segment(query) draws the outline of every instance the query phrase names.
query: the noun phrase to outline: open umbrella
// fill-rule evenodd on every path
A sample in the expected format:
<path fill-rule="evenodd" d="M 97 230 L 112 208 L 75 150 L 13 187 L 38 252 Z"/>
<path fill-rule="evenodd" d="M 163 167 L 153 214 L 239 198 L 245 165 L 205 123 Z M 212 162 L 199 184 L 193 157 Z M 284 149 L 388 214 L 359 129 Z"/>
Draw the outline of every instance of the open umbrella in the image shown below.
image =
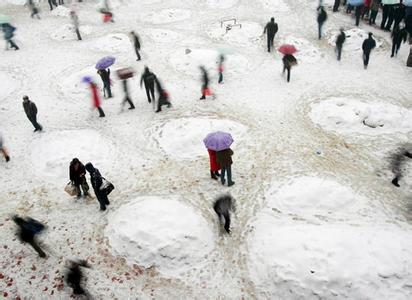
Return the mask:
<path fill-rule="evenodd" d="M 290 54 L 290 55 L 295 53 L 297 52 L 297 48 L 296 50 L 295 46 L 287 44 L 283 44 L 285 45 L 280 46 L 278 49 L 279 52 L 285 55 Z"/>
<path fill-rule="evenodd" d="M 356 6 L 355 7 L 357 6 L 364 5 L 364 2 L 366 1 L 362 0 L 348 0 L 348 4 L 352 6 Z"/>
<path fill-rule="evenodd" d="M 388 5 L 399 4 L 400 2 L 400 0 L 382 0 L 382 4 Z"/>
<path fill-rule="evenodd" d="M 89 76 L 84 76 L 82 79 L 82 83 L 87 83 L 88 84 L 92 82 L 93 81 L 91 77 Z"/>
<path fill-rule="evenodd" d="M 123 80 L 125 79 L 132 78 L 134 75 L 134 70 L 132 68 L 128 67 L 129 68 L 123 68 L 116 71 L 119 78 Z"/>
<path fill-rule="evenodd" d="M 207 149 L 213 150 L 216 151 L 221 151 L 230 148 L 231 144 L 233 143 L 233 139 L 231 135 L 231 134 L 224 132 L 219 131 L 208 134 L 206 137 L 203 141 Z"/>
<path fill-rule="evenodd" d="M 115 57 L 111 56 L 107 56 L 102 58 L 101 58 L 97 63 L 95 67 L 99 70 L 108 68 L 109 67 L 114 64 L 115 60 Z"/>
<path fill-rule="evenodd" d="M 8 16 L 1 14 L 0 15 L 0 24 L 5 24 L 10 23 L 10 18 Z"/>

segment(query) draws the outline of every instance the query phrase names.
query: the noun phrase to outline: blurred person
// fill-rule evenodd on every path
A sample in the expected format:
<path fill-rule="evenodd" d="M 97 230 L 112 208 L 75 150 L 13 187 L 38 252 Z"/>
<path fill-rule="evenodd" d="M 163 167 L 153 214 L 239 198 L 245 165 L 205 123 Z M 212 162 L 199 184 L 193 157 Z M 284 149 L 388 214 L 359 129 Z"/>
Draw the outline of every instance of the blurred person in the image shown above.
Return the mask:
<path fill-rule="evenodd" d="M 355 7 L 355 21 L 356 19 L 355 24 L 357 26 L 359 26 L 360 20 L 362 14 L 363 8 L 364 10 L 364 5 L 359 5 Z"/>
<path fill-rule="evenodd" d="M 223 77 L 224 65 L 223 65 L 225 58 L 223 54 L 220 54 L 218 60 L 218 82 L 219 84 L 223 82 Z"/>
<path fill-rule="evenodd" d="M 169 101 L 169 96 L 166 90 L 165 91 L 161 85 L 161 84 L 157 77 L 155 81 L 157 90 L 159 96 L 157 108 L 156 113 L 160 112 L 163 105 L 167 105 L 168 109 L 169 108 L 171 107 L 171 103 Z"/>
<path fill-rule="evenodd" d="M 227 179 L 228 185 L 229 187 L 235 184 L 235 183 L 232 179 L 232 171 L 231 167 L 233 163 L 232 159 L 233 151 L 229 148 L 224 150 L 216 152 L 216 160 L 217 164 L 221 167 L 221 182 L 223 186 L 226 182 L 225 178 L 225 174 L 227 171 Z"/>
<path fill-rule="evenodd" d="M 370 8 L 371 4 L 371 0 L 364 0 L 364 4 L 362 12 L 362 19 L 369 18 Z"/>
<path fill-rule="evenodd" d="M 376 47 L 376 43 L 372 36 L 374 35 L 370 32 L 368 34 L 368 38 L 364 40 L 363 45 L 362 43 L 363 57 L 364 65 L 364 69 L 367 69 L 369 62 L 370 54 L 372 50 Z"/>
<path fill-rule="evenodd" d="M 27 0 L 26 5 L 28 5 L 29 8 L 31 12 L 31 18 L 35 18 L 33 17 L 36 16 L 38 20 L 39 19 L 40 19 L 39 13 L 39 9 L 38 8 L 33 1 L 34 0 Z"/>
<path fill-rule="evenodd" d="M 48 0 L 48 3 L 50 7 L 50 11 L 53 10 L 53 4 L 56 8 L 58 6 L 56 2 L 56 0 Z"/>
<path fill-rule="evenodd" d="M 104 70 L 106 69 L 99 69 L 97 72 L 100 76 L 102 80 L 103 84 L 103 87 L 104 97 L 106 97 L 106 90 L 107 92 L 107 96 L 108 98 L 112 98 L 111 86 L 110 73 L 110 69 Z"/>
<path fill-rule="evenodd" d="M 138 35 L 133 31 L 131 31 L 130 34 L 133 44 L 135 52 L 137 57 L 137 61 L 139 61 L 141 60 L 141 56 L 139 52 L 140 51 L 141 45 Z"/>
<path fill-rule="evenodd" d="M 283 76 L 286 70 L 287 72 L 287 82 L 290 82 L 291 70 L 292 66 L 297 64 L 297 60 L 296 59 L 293 55 L 289 54 L 287 54 L 283 56 L 282 60 L 283 64 L 283 69 L 282 74 Z"/>
<path fill-rule="evenodd" d="M 101 107 L 101 103 L 97 88 L 97 86 L 94 82 L 90 82 L 90 84 L 89 84 L 92 94 L 93 106 L 97 109 L 99 113 L 99 117 L 105 117 L 105 114 L 102 108 Z"/>
<path fill-rule="evenodd" d="M 323 6 L 319 6 L 317 10 L 319 11 L 318 14 L 317 18 L 318 26 L 318 35 L 319 41 L 322 37 L 322 28 L 327 19 L 327 15 L 326 11 L 325 11 Z"/>
<path fill-rule="evenodd" d="M 211 179 L 218 180 L 221 175 L 220 176 L 219 170 L 221 169 L 217 162 L 216 157 L 216 151 L 210 149 L 206 149 L 208 150 L 210 166 L 210 171 Z"/>
<path fill-rule="evenodd" d="M 42 131 L 43 127 L 37 122 L 37 112 L 38 112 L 36 104 L 34 102 L 30 101 L 28 96 L 27 95 L 23 97 L 23 107 L 27 117 L 34 127 L 35 128 L 34 132 L 38 131 Z"/>
<path fill-rule="evenodd" d="M 267 46 L 268 52 L 270 52 L 273 45 L 275 36 L 278 31 L 278 25 L 279 24 L 275 23 L 275 20 L 273 16 L 270 21 L 270 22 L 267 23 L 264 29 L 264 30 L 263 34 L 267 33 Z"/>
<path fill-rule="evenodd" d="M 27 243 L 38 253 L 39 257 L 43 258 L 47 257 L 46 256 L 45 252 L 41 249 L 36 240 L 36 235 L 40 234 L 46 227 L 38 221 L 31 218 L 22 218 L 17 215 L 13 216 L 13 220 L 18 227 L 17 233 L 18 237 L 23 243 Z"/>
<path fill-rule="evenodd" d="M 149 103 L 151 103 L 151 101 L 155 102 L 155 97 L 154 92 L 156 76 L 155 74 L 151 72 L 147 66 L 145 66 L 144 71 L 141 77 L 140 84 L 140 88 L 142 88 L 142 83 L 144 83 L 147 97 Z"/>
<path fill-rule="evenodd" d="M 225 231 L 229 234 L 231 233 L 230 227 L 231 221 L 230 215 L 230 211 L 235 211 L 234 200 L 231 195 L 222 195 L 217 198 L 214 203 L 213 208 L 216 213 L 218 217 L 220 222 L 222 221 L 222 218 L 224 218 L 224 227 Z"/>
<path fill-rule="evenodd" d="M 10 47 L 16 49 L 14 50 L 19 50 L 19 48 L 12 39 L 14 36 L 14 31 L 17 29 L 9 23 L 1 24 L 4 35 L 4 38 L 6 42 L 6 50 L 8 50 L 10 44 Z"/>
<path fill-rule="evenodd" d="M 338 35 L 336 40 L 336 44 L 337 60 L 339 61 L 341 60 L 341 56 L 343 45 L 346 39 L 346 35 L 342 27 L 340 30 L 340 34 Z"/>
<path fill-rule="evenodd" d="M 122 106 L 123 106 L 127 103 L 130 105 L 129 110 L 135 109 L 135 107 L 129 95 L 127 81 L 127 79 L 122 79 L 122 82 L 123 90 L 125 94 L 123 102 L 122 101 Z"/>
<path fill-rule="evenodd" d="M 78 40 L 82 40 L 82 39 L 79 28 L 79 21 L 78 16 L 74 10 L 70 11 L 70 15 L 73 25 L 75 29 L 75 30 Z"/>
<path fill-rule="evenodd" d="M 340 2 L 342 1 L 338 0 L 334 0 L 333 11 L 334 12 L 338 12 L 339 10 Z"/>
<path fill-rule="evenodd" d="M 101 211 L 105 211 L 106 210 L 106 206 L 110 204 L 107 193 L 103 190 L 103 178 L 100 173 L 98 169 L 94 168 L 94 167 L 90 162 L 85 165 L 85 169 L 89 172 L 90 176 L 90 180 L 94 191 L 98 201 L 100 205 L 100 209 Z"/>
<path fill-rule="evenodd" d="M 7 150 L 4 145 L 4 140 L 2 135 L 0 132 L 0 151 L 4 157 L 6 161 L 7 162 L 11 161 L 10 160 L 9 154 L 8 154 Z"/>
<path fill-rule="evenodd" d="M 200 100 L 205 100 L 207 95 L 208 96 L 213 95 L 209 87 L 209 78 L 208 73 L 204 66 L 199 66 L 199 68 L 201 72 L 201 84 L 202 82 L 201 91 L 202 94 Z"/>
<path fill-rule="evenodd" d="M 73 290 L 73 294 L 76 295 L 85 295 L 87 294 L 85 290 L 83 289 L 82 284 L 83 278 L 84 276 L 82 271 L 81 268 L 90 268 L 90 267 L 85 260 L 69 260 L 68 263 L 69 265 L 68 270 L 65 277 L 67 285 L 71 287 Z"/>
<path fill-rule="evenodd" d="M 80 162 L 78 158 L 72 158 L 74 159 L 70 162 L 69 173 L 70 180 L 75 187 L 76 187 L 77 193 L 77 198 L 81 198 L 81 188 L 83 191 L 84 198 L 90 196 L 88 192 L 89 191 L 89 187 L 87 183 L 86 176 L 86 171 L 84 165 Z"/>
<path fill-rule="evenodd" d="M 403 40 L 404 44 L 407 40 L 408 34 L 406 28 L 407 27 L 405 27 L 401 29 L 400 30 L 398 26 L 395 26 L 393 30 L 391 35 L 392 39 L 392 50 L 391 57 L 393 57 L 396 55 L 397 55 L 402 43 Z"/>
<path fill-rule="evenodd" d="M 381 3 L 382 0 L 372 0 L 370 6 L 370 12 L 369 25 L 375 25 L 376 23 L 376 18 L 378 14 Z"/>

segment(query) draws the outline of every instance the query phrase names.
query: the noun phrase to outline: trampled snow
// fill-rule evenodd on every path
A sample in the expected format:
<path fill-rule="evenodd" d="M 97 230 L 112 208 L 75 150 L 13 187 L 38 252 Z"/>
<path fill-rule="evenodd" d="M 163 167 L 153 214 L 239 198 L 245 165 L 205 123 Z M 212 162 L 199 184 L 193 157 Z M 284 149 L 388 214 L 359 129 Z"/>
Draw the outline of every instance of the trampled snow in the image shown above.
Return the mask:
<path fill-rule="evenodd" d="M 253 46 L 258 46 L 263 31 L 263 27 L 257 23 L 248 21 L 244 22 L 241 19 L 237 20 L 237 24 L 241 24 L 241 27 L 237 26 L 233 26 L 230 30 L 226 31 L 226 25 L 230 24 L 234 24 L 234 22 L 227 22 L 222 25 L 221 22 L 217 22 L 210 25 L 206 33 L 215 41 L 228 43 L 232 45 Z"/>
<path fill-rule="evenodd" d="M 74 25 L 70 24 L 65 24 L 54 30 L 53 31 L 50 36 L 53 39 L 61 41 L 66 40 L 77 40 L 77 34 L 76 36 Z M 93 32 L 93 28 L 90 26 L 85 25 L 87 26 L 79 26 L 79 30 L 83 38 L 89 35 Z"/>
<path fill-rule="evenodd" d="M 141 17 L 143 19 L 148 23 L 159 24 L 171 23 L 185 20 L 190 18 L 191 16 L 191 11 L 186 9 L 169 8 L 154 12 L 142 14 Z"/>
<path fill-rule="evenodd" d="M 124 257 L 130 263 L 146 267 L 144 268 L 154 267 L 159 271 L 169 276 L 175 275 L 195 267 L 200 263 L 205 261 L 207 254 L 214 249 L 214 236 L 208 223 L 195 209 L 184 203 L 180 199 L 169 195 L 164 197 L 140 197 L 133 200 L 129 203 L 125 204 L 109 215 L 109 222 L 105 232 L 114 254 Z"/>
<path fill-rule="evenodd" d="M 93 51 L 98 51 L 111 54 L 115 54 L 123 52 L 131 52 L 133 48 L 129 38 L 126 34 L 118 33 L 110 34 L 106 36 L 97 39 L 90 42 L 90 49 L 95 50 Z"/>

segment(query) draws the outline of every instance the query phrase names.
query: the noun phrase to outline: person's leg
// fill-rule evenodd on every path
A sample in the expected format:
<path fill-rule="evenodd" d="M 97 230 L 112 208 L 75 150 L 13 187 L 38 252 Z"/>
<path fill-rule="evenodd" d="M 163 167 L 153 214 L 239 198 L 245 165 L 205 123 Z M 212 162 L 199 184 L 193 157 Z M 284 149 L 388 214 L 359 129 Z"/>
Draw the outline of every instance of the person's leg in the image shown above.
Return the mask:
<path fill-rule="evenodd" d="M 204 85 L 202 85 L 201 92 L 202 92 L 202 96 L 201 96 L 200 100 L 202 100 L 206 99 L 205 91 L 207 87 Z"/>
<path fill-rule="evenodd" d="M 36 242 L 33 238 L 32 240 L 28 241 L 28 242 L 32 247 L 39 255 L 39 256 L 43 258 L 47 256 L 46 255 L 45 253 Z"/>
<path fill-rule="evenodd" d="M 149 86 L 148 84 L 145 84 L 145 89 L 147 97 L 149 103 L 151 103 L 150 91 Z"/>
<path fill-rule="evenodd" d="M 234 184 L 234 182 L 232 180 L 232 174 L 231 167 L 230 165 L 227 169 L 227 174 L 228 186 L 230 186 Z"/>
<path fill-rule="evenodd" d="M 76 33 L 78 40 L 82 40 L 82 38 L 80 34 L 79 28 L 76 28 Z"/>
<path fill-rule="evenodd" d="M 77 194 L 77 198 L 80 198 L 81 197 L 81 193 L 80 184 L 74 184 L 74 185 L 76 189 Z"/>
<path fill-rule="evenodd" d="M 112 94 L 111 90 L 110 81 L 106 83 L 108 94 L 108 98 L 112 98 Z"/>
<path fill-rule="evenodd" d="M 85 178 L 84 180 L 81 184 L 81 187 L 83 191 L 83 195 L 85 196 L 89 196 L 89 187 Z"/>
<path fill-rule="evenodd" d="M 318 23 L 318 38 L 320 41 L 322 34 L 322 24 L 320 23 Z"/>
<path fill-rule="evenodd" d="M 11 38 L 9 41 L 11 47 L 15 49 L 15 50 L 19 50 L 19 48 L 14 42 Z"/>
<path fill-rule="evenodd" d="M 210 170 L 211 179 L 213 179 L 217 180 L 218 178 L 215 173 L 214 171 Z"/>
<path fill-rule="evenodd" d="M 137 61 L 141 60 L 141 56 L 140 55 L 139 50 L 136 46 L 135 48 L 135 52 L 137 57 Z"/>
<path fill-rule="evenodd" d="M 396 45 L 395 41 L 392 41 L 392 48 L 391 57 L 394 57 Z"/>
<path fill-rule="evenodd" d="M 219 76 L 218 81 L 219 84 L 222 83 L 223 79 L 223 73 L 221 72 L 219 72 Z"/>
<path fill-rule="evenodd" d="M 401 42 L 403 41 L 398 41 L 396 44 L 395 54 L 397 55 L 398 52 L 401 46 Z"/>
<path fill-rule="evenodd" d="M 341 59 L 342 46 L 338 46 L 337 49 L 338 54 L 337 59 L 339 62 Z"/>
<path fill-rule="evenodd" d="M 53 10 L 52 1 L 53 0 L 48 0 L 48 3 L 50 7 L 50 10 Z"/>
<path fill-rule="evenodd" d="M 382 11 L 382 19 L 380 27 L 382 29 L 386 28 L 385 27 L 388 16 L 388 6 L 386 5 L 384 5 Z"/>
<path fill-rule="evenodd" d="M 385 28 L 385 30 L 390 31 L 394 20 L 394 8 L 391 6 L 390 5 L 388 12 L 388 22 Z"/>
<path fill-rule="evenodd" d="M 360 26 L 359 25 L 361 14 L 361 6 L 357 6 L 355 10 L 356 26 Z"/>
<path fill-rule="evenodd" d="M 99 113 L 99 117 L 105 117 L 105 114 L 102 108 L 101 107 L 97 107 Z"/>
<path fill-rule="evenodd" d="M 221 181 L 222 185 L 225 184 L 225 176 L 226 168 L 222 167 L 221 170 Z"/>
<path fill-rule="evenodd" d="M 287 69 L 287 82 L 290 82 L 291 69 L 289 66 Z"/>
<path fill-rule="evenodd" d="M 100 210 L 105 211 L 106 209 L 106 199 L 104 198 L 104 194 L 99 191 L 98 190 L 97 194 L 95 189 L 95 193 L 98 201 L 100 205 Z"/>
<path fill-rule="evenodd" d="M 270 52 L 270 37 L 271 36 L 267 35 L 267 51 Z"/>
<path fill-rule="evenodd" d="M 36 131 L 42 131 L 42 127 L 37 121 L 37 116 L 34 116 L 33 118 L 35 129 L 36 127 Z"/>
<path fill-rule="evenodd" d="M 333 12 L 337 12 L 339 7 L 340 1 L 341 0 L 336 0 L 334 1 Z"/>
<path fill-rule="evenodd" d="M 226 232 L 230 234 L 230 225 L 231 221 L 229 211 L 226 211 L 222 214 L 225 220 L 224 228 L 226 231 Z"/>
<path fill-rule="evenodd" d="M 135 109 L 135 107 L 133 103 L 129 97 L 130 96 L 126 96 L 124 101 L 123 102 L 123 103 L 127 102 L 129 105 L 130 106 L 129 109 Z"/>
<path fill-rule="evenodd" d="M 153 83 L 149 85 L 149 88 L 151 96 L 153 101 L 155 101 L 155 90 L 154 83 Z"/>

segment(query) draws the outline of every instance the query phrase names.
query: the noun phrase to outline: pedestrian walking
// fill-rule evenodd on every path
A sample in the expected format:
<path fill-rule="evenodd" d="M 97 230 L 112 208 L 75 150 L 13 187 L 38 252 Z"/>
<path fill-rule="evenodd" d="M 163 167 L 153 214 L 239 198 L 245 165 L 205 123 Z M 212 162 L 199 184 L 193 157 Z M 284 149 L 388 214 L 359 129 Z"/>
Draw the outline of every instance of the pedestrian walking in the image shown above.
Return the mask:
<path fill-rule="evenodd" d="M 128 88 L 127 79 L 124 79 L 122 80 L 123 90 L 125 94 L 124 99 L 122 103 L 122 107 L 123 106 L 127 103 L 130 105 L 129 110 L 134 109 L 135 109 L 135 107 L 129 95 Z"/>
<path fill-rule="evenodd" d="M 67 285 L 71 287 L 73 290 L 73 294 L 76 295 L 86 295 L 87 293 L 82 286 L 83 277 L 84 277 L 83 273 L 81 269 L 82 268 L 90 268 L 90 267 L 85 260 L 71 260 L 70 259 L 69 264 L 68 270 L 65 277 Z"/>
<path fill-rule="evenodd" d="M 340 34 L 338 35 L 336 40 L 336 44 L 337 60 L 340 61 L 341 59 L 342 48 L 344 43 L 346 39 L 346 35 L 343 28 L 340 29 Z"/>
<path fill-rule="evenodd" d="M 362 16 L 361 14 L 362 19 L 369 19 L 370 9 L 371 4 L 371 0 L 364 0 L 364 3 L 362 11 Z"/>
<path fill-rule="evenodd" d="M 233 162 L 232 159 L 233 151 L 229 148 L 224 150 L 216 152 L 216 161 L 221 168 L 221 182 L 223 186 L 226 182 L 225 177 L 225 173 L 227 173 L 227 179 L 228 185 L 229 187 L 235 184 L 235 183 L 232 179 L 232 171 L 231 166 Z"/>
<path fill-rule="evenodd" d="M 97 86 L 94 82 L 90 82 L 89 85 L 92 92 L 92 94 L 93 106 L 97 109 L 99 113 L 99 117 L 105 117 L 105 114 L 102 108 L 101 107 L 101 103 L 97 88 Z"/>
<path fill-rule="evenodd" d="M 168 108 L 172 107 L 171 106 L 171 104 L 169 100 L 169 96 L 166 90 L 165 91 L 157 77 L 155 81 L 157 90 L 159 96 L 157 108 L 156 113 L 160 112 L 163 105 L 167 105 Z"/>
<path fill-rule="evenodd" d="M 201 84 L 202 82 L 201 91 L 202 94 L 200 100 L 205 100 L 207 95 L 208 96 L 213 95 L 209 87 L 209 78 L 208 73 L 204 66 L 199 66 L 199 68 L 201 72 Z"/>
<path fill-rule="evenodd" d="M 356 19 L 355 24 L 357 26 L 359 26 L 361 15 L 362 17 L 362 12 L 364 8 L 364 5 L 359 5 L 355 7 L 355 21 Z"/>
<path fill-rule="evenodd" d="M 42 131 L 43 128 L 42 127 L 37 121 L 37 114 L 38 112 L 36 104 L 34 102 L 30 101 L 28 96 L 27 95 L 23 97 L 23 107 L 27 117 L 34 127 L 35 128 L 34 132 L 38 131 Z"/>
<path fill-rule="evenodd" d="M 404 44 L 407 40 L 408 34 L 406 28 L 407 27 L 405 27 L 401 29 L 397 26 L 393 29 L 391 36 L 392 36 L 392 50 L 391 57 L 394 57 L 398 52 L 402 43 L 403 40 Z"/>
<path fill-rule="evenodd" d="M 218 60 L 218 82 L 220 85 L 223 81 L 223 77 L 224 65 L 223 65 L 225 58 L 223 54 L 220 54 Z"/>
<path fill-rule="evenodd" d="M 270 22 L 267 23 L 264 29 L 264 30 L 263 34 L 267 33 L 267 46 L 268 52 L 271 52 L 271 48 L 273 48 L 273 45 L 275 36 L 278 31 L 278 25 L 279 24 L 275 23 L 275 20 L 273 16 L 270 21 Z"/>
<path fill-rule="evenodd" d="M 147 66 L 145 66 L 144 71 L 141 77 L 140 84 L 140 88 L 142 88 L 142 84 L 144 83 L 147 97 L 149 103 L 151 103 L 151 101 L 155 102 L 155 97 L 154 92 L 156 76 L 155 74 L 151 72 Z"/>
<path fill-rule="evenodd" d="M 326 11 L 325 11 L 323 6 L 319 6 L 317 10 L 318 10 L 317 23 L 318 21 L 318 35 L 319 41 L 322 37 L 322 28 L 327 19 L 327 15 Z"/>
<path fill-rule="evenodd" d="M 36 240 L 37 235 L 44 231 L 45 227 L 42 223 L 31 218 L 23 218 L 17 215 L 13 216 L 13 220 L 18 227 L 17 233 L 18 237 L 23 243 L 27 243 L 38 253 L 39 257 L 43 258 L 47 257 L 46 256 L 45 252 L 41 249 Z"/>
<path fill-rule="evenodd" d="M 27 0 L 26 5 L 28 5 L 29 8 L 31 12 L 31 18 L 35 18 L 33 17 L 36 16 L 38 20 L 39 18 L 40 20 L 39 11 L 39 10 L 33 1 L 34 0 Z"/>
<path fill-rule="evenodd" d="M 282 75 L 284 75 L 284 72 L 287 71 L 287 82 L 290 82 L 291 70 L 292 66 L 293 66 L 297 64 L 297 61 L 295 57 L 291 54 L 287 54 L 283 56 L 282 60 L 283 64 L 283 68 Z"/>
<path fill-rule="evenodd" d="M 0 151 L 4 157 L 7 163 L 8 162 L 10 161 L 10 158 L 7 150 L 5 146 L 4 145 L 4 140 L 2 135 L 0 132 Z"/>
<path fill-rule="evenodd" d="M 110 73 L 110 69 L 99 69 L 97 72 L 100 76 L 102 80 L 103 84 L 103 87 L 104 97 L 106 97 L 106 91 L 107 93 L 107 98 L 112 98 L 111 86 Z"/>
<path fill-rule="evenodd" d="M 78 158 L 73 158 L 73 159 L 70 163 L 69 170 L 69 174 L 70 180 L 73 186 L 75 186 L 77 191 L 77 198 L 81 198 L 81 188 L 83 191 L 84 198 L 90 196 L 88 192 L 89 191 L 89 187 L 87 183 L 86 176 L 86 171 L 84 165 L 80 162 Z"/>
<path fill-rule="evenodd" d="M 340 2 L 342 1 L 338 0 L 334 0 L 333 11 L 334 12 L 338 12 L 339 10 Z"/>
<path fill-rule="evenodd" d="M 372 36 L 374 35 L 370 32 L 369 31 L 368 37 L 369 38 L 365 39 L 362 45 L 363 54 L 364 68 L 365 69 L 367 69 L 369 62 L 370 54 L 372 50 L 376 47 L 376 43 Z"/>
<path fill-rule="evenodd" d="M 74 10 L 70 11 L 70 15 L 73 25 L 75 29 L 75 32 L 77 36 L 78 40 L 82 40 L 82 39 L 79 28 L 79 21 L 78 16 Z"/>
<path fill-rule="evenodd" d="M 15 27 L 8 23 L 4 23 L 6 24 L 2 24 L 2 29 L 4 34 L 4 38 L 6 42 L 6 50 L 8 50 L 10 44 L 10 47 L 16 49 L 14 50 L 19 50 L 19 48 L 15 43 L 12 38 L 14 37 L 14 33 L 16 29 Z"/>
<path fill-rule="evenodd" d="M 53 9 L 53 4 L 56 8 L 58 6 L 56 2 L 56 0 L 48 0 L 48 3 L 50 7 L 50 11 L 54 10 Z"/>
<path fill-rule="evenodd" d="M 105 211 L 106 210 L 106 206 L 110 204 L 109 200 L 108 199 L 108 194 L 111 190 L 108 193 L 106 190 L 106 186 L 107 180 L 102 177 L 98 169 L 94 168 L 94 167 L 90 162 L 85 165 L 85 169 L 89 172 L 90 176 L 90 180 L 95 194 L 100 205 L 100 209 L 101 211 Z"/>
<path fill-rule="evenodd" d="M 137 57 L 136 61 L 140 61 L 141 60 L 141 56 L 139 52 L 141 47 L 141 45 L 140 40 L 137 34 L 133 31 L 130 32 L 130 37 L 131 37 L 135 52 Z"/>
<path fill-rule="evenodd" d="M 224 218 L 224 227 L 225 231 L 229 234 L 231 233 L 230 226 L 231 224 L 230 211 L 235 211 L 234 199 L 233 199 L 231 195 L 222 195 L 217 198 L 214 203 L 213 208 L 216 213 L 218 217 L 220 223 Z"/>
<path fill-rule="evenodd" d="M 220 175 L 219 171 L 221 168 L 218 164 L 216 158 L 216 151 L 210 149 L 206 149 L 208 150 L 210 165 L 210 171 L 211 179 L 218 180 L 218 178 L 222 175 Z"/>
<path fill-rule="evenodd" d="M 370 6 L 370 11 L 369 25 L 376 25 L 376 20 L 379 10 L 381 3 L 382 0 L 372 0 Z"/>

